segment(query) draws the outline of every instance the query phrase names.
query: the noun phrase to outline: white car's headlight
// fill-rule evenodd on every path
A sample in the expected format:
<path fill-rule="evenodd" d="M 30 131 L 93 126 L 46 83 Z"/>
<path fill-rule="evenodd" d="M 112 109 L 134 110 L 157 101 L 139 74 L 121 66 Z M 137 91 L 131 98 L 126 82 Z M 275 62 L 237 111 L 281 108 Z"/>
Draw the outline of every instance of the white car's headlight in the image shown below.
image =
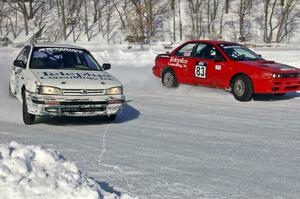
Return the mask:
<path fill-rule="evenodd" d="M 55 87 L 45 86 L 41 86 L 39 89 L 39 94 L 48 95 L 63 95 L 63 93 L 61 89 Z"/>
<path fill-rule="evenodd" d="M 123 88 L 121 87 L 113 87 L 106 90 L 106 95 L 122 95 L 123 93 Z"/>

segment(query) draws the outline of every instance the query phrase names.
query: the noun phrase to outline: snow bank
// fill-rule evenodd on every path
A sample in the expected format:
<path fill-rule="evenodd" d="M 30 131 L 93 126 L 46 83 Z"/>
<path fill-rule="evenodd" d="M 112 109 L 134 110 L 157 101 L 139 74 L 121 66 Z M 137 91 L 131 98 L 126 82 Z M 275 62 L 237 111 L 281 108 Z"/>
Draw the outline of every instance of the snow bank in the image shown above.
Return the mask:
<path fill-rule="evenodd" d="M 101 61 L 106 62 L 113 64 L 113 66 L 122 67 L 126 66 L 131 67 L 143 68 L 152 67 L 154 64 L 155 57 L 157 56 L 158 52 L 154 50 L 150 49 L 140 50 L 134 50 L 114 49 L 106 49 L 106 50 L 98 52 L 93 52 L 96 58 Z"/>
<path fill-rule="evenodd" d="M 13 142 L 7 145 L 0 145 L 0 199 L 60 199 L 60 198 L 67 199 L 116 199 L 121 198 L 116 195 L 117 194 L 105 192 L 95 181 L 88 177 L 78 169 L 74 162 L 67 160 L 61 155 L 58 152 L 38 146 L 27 146 Z M 131 199 L 131 197 L 123 194 L 122 199 Z"/>

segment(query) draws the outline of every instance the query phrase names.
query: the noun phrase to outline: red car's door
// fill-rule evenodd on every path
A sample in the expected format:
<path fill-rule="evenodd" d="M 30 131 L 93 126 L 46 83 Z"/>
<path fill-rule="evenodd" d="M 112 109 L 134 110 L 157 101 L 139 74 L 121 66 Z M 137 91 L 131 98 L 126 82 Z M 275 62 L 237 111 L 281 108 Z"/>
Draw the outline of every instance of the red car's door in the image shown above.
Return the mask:
<path fill-rule="evenodd" d="M 214 71 L 212 69 L 212 65 L 211 60 L 209 60 L 201 58 L 192 58 L 189 63 L 188 72 L 188 76 L 191 84 L 197 84 L 206 85 L 210 85 L 213 80 L 214 74 L 213 75 Z"/>
<path fill-rule="evenodd" d="M 192 84 L 199 84 L 213 86 L 217 86 L 218 82 L 217 77 L 219 73 L 218 72 L 223 69 L 222 68 L 221 62 L 215 60 L 219 59 L 217 60 L 225 59 L 222 55 L 213 45 L 204 43 L 199 43 L 194 52 L 190 61 L 189 60 L 188 69 L 188 76 Z"/>
<path fill-rule="evenodd" d="M 191 56 L 196 47 L 197 43 L 187 43 L 187 44 L 183 46 L 176 52 L 171 56 L 170 55 L 170 59 L 168 63 L 168 66 L 172 67 L 176 73 L 177 79 L 180 83 L 189 83 L 188 74 L 188 66 L 190 63 L 192 59 L 192 57 Z"/>

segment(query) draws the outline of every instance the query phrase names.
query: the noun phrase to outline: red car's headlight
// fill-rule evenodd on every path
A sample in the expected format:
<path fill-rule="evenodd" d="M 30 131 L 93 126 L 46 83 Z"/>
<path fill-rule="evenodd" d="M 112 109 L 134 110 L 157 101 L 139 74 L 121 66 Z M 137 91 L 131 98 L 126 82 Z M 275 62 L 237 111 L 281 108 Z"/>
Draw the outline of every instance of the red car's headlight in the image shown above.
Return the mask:
<path fill-rule="evenodd" d="M 282 78 L 282 74 L 277 74 L 275 73 L 271 76 L 274 78 Z"/>

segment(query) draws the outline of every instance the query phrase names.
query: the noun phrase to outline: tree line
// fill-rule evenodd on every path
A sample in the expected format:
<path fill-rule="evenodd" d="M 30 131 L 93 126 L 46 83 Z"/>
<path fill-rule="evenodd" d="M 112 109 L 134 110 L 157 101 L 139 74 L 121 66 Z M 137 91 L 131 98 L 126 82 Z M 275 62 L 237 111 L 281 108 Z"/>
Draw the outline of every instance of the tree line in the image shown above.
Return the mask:
<path fill-rule="evenodd" d="M 72 39 L 75 43 L 80 38 L 85 38 L 89 41 L 100 34 L 107 42 L 111 42 L 117 37 L 130 42 L 148 43 L 158 41 L 170 40 L 175 42 L 187 39 L 201 39 L 205 38 L 214 39 L 221 39 L 229 35 L 229 39 L 243 42 L 244 41 L 256 39 L 267 43 L 287 41 L 295 31 L 299 22 L 300 14 L 299 8 L 300 0 L 185 0 L 187 1 L 179 0 L 0 0 L 0 36 L 8 36 L 14 39 L 21 35 L 30 35 L 33 30 L 37 34 L 48 37 L 52 41 Z"/>

